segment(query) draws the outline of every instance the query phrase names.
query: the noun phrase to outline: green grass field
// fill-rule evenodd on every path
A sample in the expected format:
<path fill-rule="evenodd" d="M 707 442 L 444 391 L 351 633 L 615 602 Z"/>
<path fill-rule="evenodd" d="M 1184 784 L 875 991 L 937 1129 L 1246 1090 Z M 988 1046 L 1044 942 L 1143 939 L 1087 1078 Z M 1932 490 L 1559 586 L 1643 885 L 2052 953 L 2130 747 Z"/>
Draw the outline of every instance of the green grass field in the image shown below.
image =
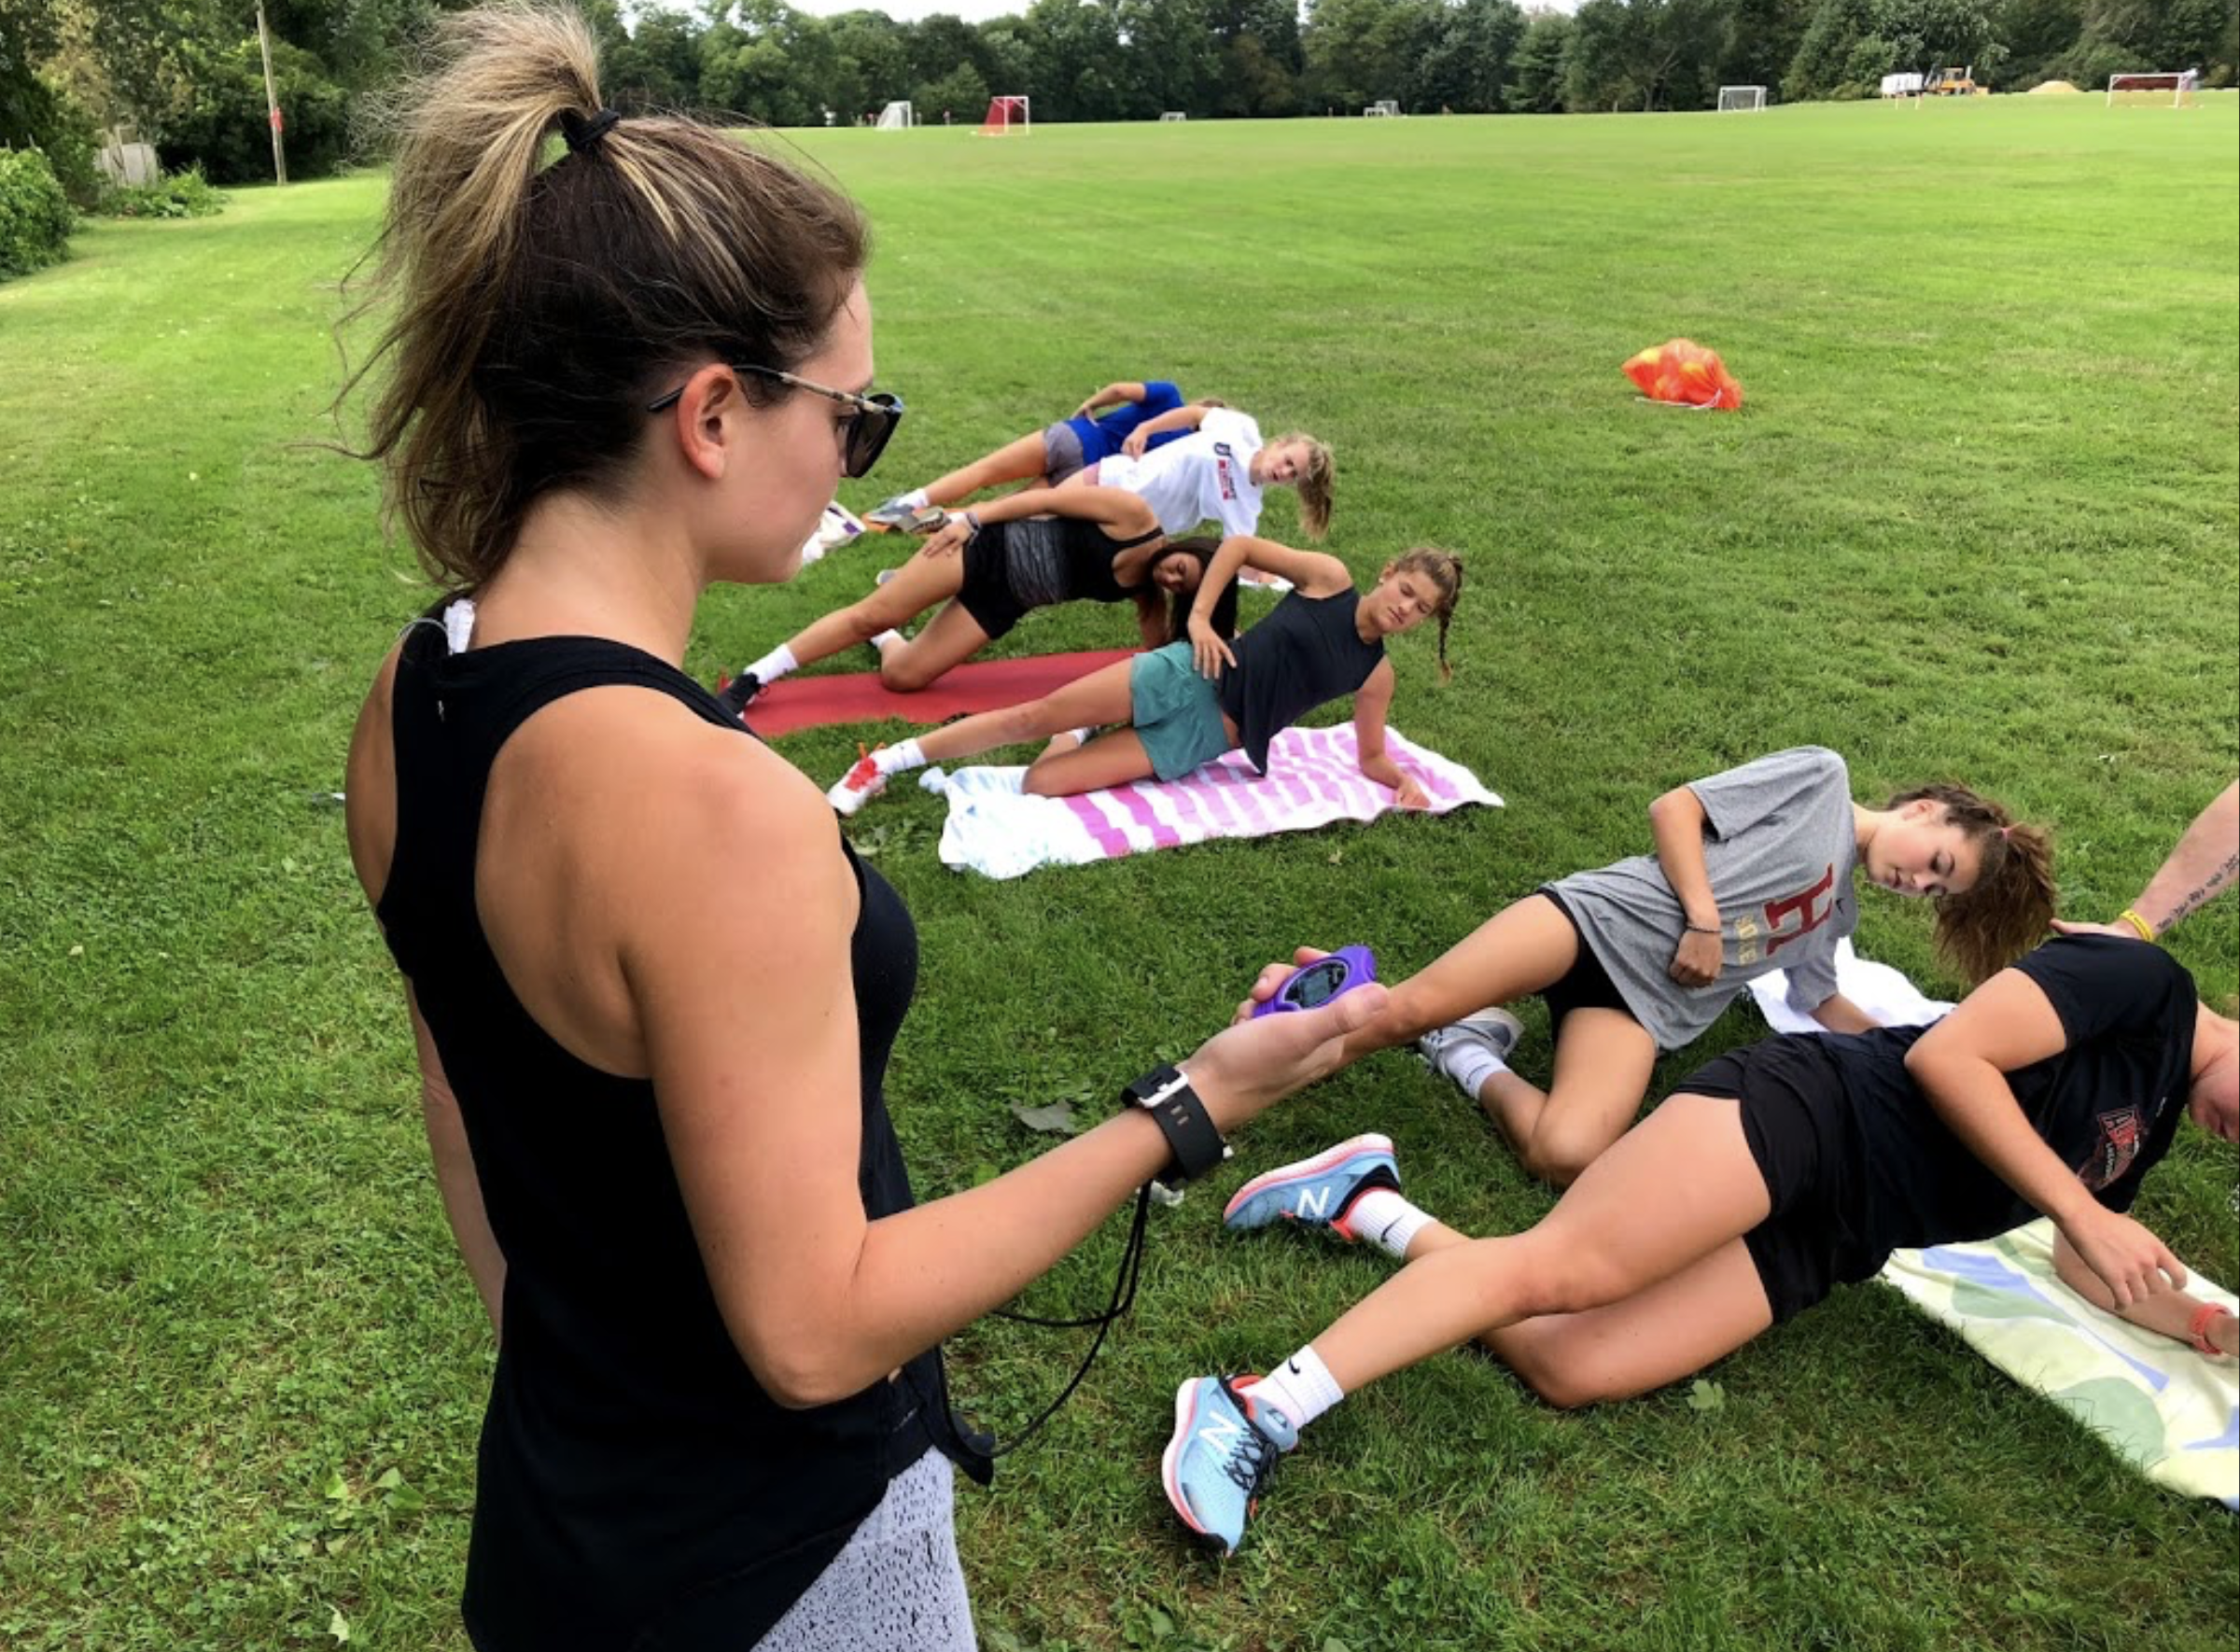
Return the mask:
<path fill-rule="evenodd" d="M 1109 1094 L 1220 1023 L 1253 967 L 1301 941 L 1368 940 L 1402 973 L 1546 877 L 1647 847 L 1646 803 L 1677 780 L 1799 741 L 1841 749 L 1865 790 L 1960 776 L 2058 827 L 2067 904 L 2109 916 L 2235 767 L 2240 653 L 2240 105 L 2220 95 L 2198 112 L 2107 112 L 2090 97 L 1705 116 L 1040 129 L 1027 141 L 846 132 L 804 140 L 874 217 L 879 373 L 913 411 L 859 508 L 1061 413 L 1107 378 L 1160 373 L 1334 442 L 1340 469 L 1334 548 L 1362 570 L 1421 540 L 1470 559 L 1445 688 L 1424 636 L 1399 644 L 1397 728 L 1474 766 L 1511 806 L 984 884 L 936 863 L 939 802 L 904 788 L 851 829 L 916 909 L 925 973 L 889 1087 L 922 1195 L 961 1187 L 1037 1150 L 1005 1104 Z M 421 594 L 408 553 L 379 539 L 372 476 L 310 445 L 337 376 L 332 284 L 371 232 L 380 178 L 240 193 L 216 220 L 88 226 L 72 260 L 0 296 L 0 1645 L 14 1648 L 464 1647 L 455 1607 L 492 1339 L 449 1244 L 426 1164 L 399 992 L 352 882 L 330 792 L 364 682 Z M 1559 1416 L 1484 1358 L 1449 1355 L 1347 1401 L 1285 1466 L 1247 1550 L 1219 1565 L 1182 1543 L 1155 1479 L 1176 1379 L 1278 1359 L 1383 1277 L 1371 1257 L 1218 1232 L 1218 1204 L 1244 1175 L 1368 1127 L 1394 1134 L 1418 1200 L 1476 1232 L 1528 1225 L 1549 1202 L 1452 1092 L 1398 1053 L 1362 1065 L 1262 1120 L 1233 1169 L 1156 1221 L 1139 1307 L 1062 1420 L 959 1517 L 986 1644 L 1015 1649 L 2228 1647 L 2240 1600 L 2233 1517 L 2163 1494 L 1879 1287 L 1857 1288 L 1719 1366 L 1720 1409 L 1672 1393 Z M 721 591 L 707 601 L 689 665 L 712 678 L 866 587 L 875 547 L 836 554 L 784 590 Z M 2188 1134 L 2141 1209 L 2181 1253 L 2230 1284 L 2240 1272 L 2230 1152 Z M 1000 1432 L 1031 1416 L 1079 1354 L 1073 1337 L 991 1325 L 955 1343 L 958 1390 Z M 1743 414 L 1697 416 L 1637 403 L 1617 364 L 1675 333 L 1719 347 L 1750 393 Z M 1868 895 L 1859 945 L 1932 983 L 1926 911 Z M 2240 962 L 2230 898 L 2173 938 L 2213 1002 L 2230 1001 Z M 1121 644 L 1123 615 L 1060 610 L 1015 632 L 1014 651 Z M 1048 1312 L 1099 1296 L 1118 1250 L 1118 1222 L 1031 1298 Z M 867 729 L 780 743 L 828 781 Z M 1659 1081 L 1763 1029 L 1738 1009 Z"/>

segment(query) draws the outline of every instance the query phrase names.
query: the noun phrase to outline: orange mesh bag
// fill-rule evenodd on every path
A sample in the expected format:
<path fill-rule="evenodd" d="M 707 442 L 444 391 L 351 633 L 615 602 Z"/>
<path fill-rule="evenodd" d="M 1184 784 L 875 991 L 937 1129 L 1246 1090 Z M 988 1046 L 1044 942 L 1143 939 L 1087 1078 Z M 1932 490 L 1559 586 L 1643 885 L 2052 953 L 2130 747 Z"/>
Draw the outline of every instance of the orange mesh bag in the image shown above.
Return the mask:
<path fill-rule="evenodd" d="M 1726 368 L 1717 353 L 1686 339 L 1674 339 L 1661 345 L 1645 349 L 1624 364 L 1622 370 L 1647 399 L 1704 410 L 1739 408 L 1744 399 L 1742 387 Z"/>

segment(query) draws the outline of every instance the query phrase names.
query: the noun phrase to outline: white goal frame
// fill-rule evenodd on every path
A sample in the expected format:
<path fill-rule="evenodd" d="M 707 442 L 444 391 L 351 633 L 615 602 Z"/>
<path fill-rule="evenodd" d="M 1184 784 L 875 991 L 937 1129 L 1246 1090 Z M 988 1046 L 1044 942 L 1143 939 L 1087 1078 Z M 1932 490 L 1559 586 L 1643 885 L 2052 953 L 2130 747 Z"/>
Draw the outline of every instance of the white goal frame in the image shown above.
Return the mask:
<path fill-rule="evenodd" d="M 2199 74 L 2197 70 L 2171 72 L 2126 72 L 2110 75 L 2107 91 L 2107 106 L 2117 106 L 2119 94 L 2160 91 L 2163 88 L 2120 83 L 2165 82 L 2170 94 L 2166 107 L 2198 107 Z M 2163 106 L 2160 98 L 2135 106 Z"/>
<path fill-rule="evenodd" d="M 1362 113 L 1365 118 L 1398 118 L 1402 113 L 1397 100 L 1384 99 L 1364 107 Z"/>
<path fill-rule="evenodd" d="M 1762 112 L 1767 105 L 1767 89 L 1763 86 L 1724 86 L 1718 89 L 1716 107 L 1718 112 Z"/>
<path fill-rule="evenodd" d="M 998 94 L 991 97 L 987 114 L 978 130 L 978 135 L 987 136 L 1029 135 L 1031 131 L 1030 98 L 1022 94 Z"/>
<path fill-rule="evenodd" d="M 1169 123 L 1185 122 L 1188 118 L 1186 111 L 1162 111 L 1159 117 L 1160 123 Z"/>
<path fill-rule="evenodd" d="M 891 101 L 885 105 L 875 125 L 875 130 L 903 130 L 917 124 L 913 105 L 909 101 Z"/>

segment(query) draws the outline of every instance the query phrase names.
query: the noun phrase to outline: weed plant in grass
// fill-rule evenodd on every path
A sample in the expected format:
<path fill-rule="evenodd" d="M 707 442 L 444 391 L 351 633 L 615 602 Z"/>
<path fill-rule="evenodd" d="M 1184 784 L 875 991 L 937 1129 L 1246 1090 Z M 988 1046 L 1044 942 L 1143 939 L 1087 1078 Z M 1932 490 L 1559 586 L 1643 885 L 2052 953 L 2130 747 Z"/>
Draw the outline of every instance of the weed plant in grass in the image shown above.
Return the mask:
<path fill-rule="evenodd" d="M 913 410 L 859 509 L 1063 413 L 1109 378 L 1162 375 L 1336 444 L 1336 551 L 1364 573 L 1417 541 L 1462 550 L 1472 570 L 1442 688 L 1424 637 L 1398 643 L 1397 728 L 1476 767 L 1510 807 L 1173 853 L 993 886 L 936 864 L 939 803 L 903 787 L 850 827 L 914 906 L 925 968 L 889 1088 L 923 1195 L 966 1186 L 1037 1150 L 1007 1102 L 1103 1097 L 1222 1022 L 1253 969 L 1299 942 L 1369 941 L 1400 974 L 1547 877 L 1646 847 L 1646 802 L 1677 780 L 1799 741 L 1843 750 L 1865 791 L 1961 776 L 2059 828 L 2066 903 L 2112 914 L 2235 766 L 2239 186 L 2233 99 L 2168 117 L 2024 99 L 1715 116 L 1053 128 L 1005 145 L 934 129 L 803 140 L 872 213 L 880 376 Z M 362 690 L 387 640 L 426 598 L 406 553 L 378 538 L 374 478 L 311 446 L 336 378 L 333 285 L 372 232 L 383 182 L 240 190 L 219 219 L 85 226 L 67 262 L 0 291 L 0 1645 L 30 1651 L 331 1645 L 454 1649 L 475 1431 L 493 1351 L 427 1174 L 399 992 L 353 884 L 330 796 Z M 1281 1470 L 1263 1525 L 1225 1566 L 1183 1547 L 1155 1484 L 1174 1381 L 1286 1352 L 1383 1277 L 1375 1260 L 1273 1235 L 1225 1239 L 1217 1209 L 1242 1176 L 1371 1126 L 1394 1134 L 1420 1200 L 1467 1230 L 1517 1228 L 1549 1203 L 1445 1085 L 1396 1053 L 1357 1067 L 1263 1119 L 1232 1169 L 1155 1220 L 1139 1308 L 1045 1443 L 960 1504 L 964 1553 L 991 1648 L 2226 1647 L 2240 1604 L 2230 1515 L 2174 1501 L 1879 1287 L 1859 1288 L 1717 1366 L 1715 1408 L 1678 1390 L 1579 1416 L 1551 1414 L 1485 1358 L 1456 1353 L 1349 1399 Z M 874 540 L 817 564 L 788 588 L 711 595 L 686 665 L 708 679 L 860 593 L 894 546 Z M 2188 1136 L 2149 1191 L 2145 1218 L 2214 1277 L 2236 1278 L 2232 1154 Z M 992 1323 L 958 1338 L 957 1386 L 984 1422 L 1015 1428 L 1070 1370 L 1075 1338 Z M 1674 333 L 1718 346 L 1751 393 L 1744 413 L 1701 417 L 1636 403 L 1617 363 Z M 1937 987 L 1925 909 L 1868 898 L 1859 945 Z M 2171 940 L 2214 1002 L 2234 994 L 2235 907 L 2228 898 Z M 1032 616 L 997 651 L 1114 646 L 1126 616 L 1072 609 Z M 1029 1295 L 1045 1311 L 1097 1299 L 1117 1255 L 1117 1222 Z M 884 730 L 831 729 L 779 743 L 820 781 Z M 1659 1083 L 1763 1029 L 1739 1008 Z M 1529 1011 L 1526 1070 L 1545 1061 L 1545 1019 Z"/>

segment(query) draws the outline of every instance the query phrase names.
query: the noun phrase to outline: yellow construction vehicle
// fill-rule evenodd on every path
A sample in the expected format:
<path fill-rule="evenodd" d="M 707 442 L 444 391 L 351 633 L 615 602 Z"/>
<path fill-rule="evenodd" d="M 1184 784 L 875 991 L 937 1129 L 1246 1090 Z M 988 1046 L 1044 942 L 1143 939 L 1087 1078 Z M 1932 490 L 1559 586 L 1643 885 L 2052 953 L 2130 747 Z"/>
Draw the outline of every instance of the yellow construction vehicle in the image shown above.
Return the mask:
<path fill-rule="evenodd" d="M 1927 78 L 1923 90 L 1927 95 L 1949 96 L 1985 95 L 1989 89 L 1975 82 L 1972 77 L 1972 65 L 1956 67 L 1946 67 L 1934 71 Z"/>

